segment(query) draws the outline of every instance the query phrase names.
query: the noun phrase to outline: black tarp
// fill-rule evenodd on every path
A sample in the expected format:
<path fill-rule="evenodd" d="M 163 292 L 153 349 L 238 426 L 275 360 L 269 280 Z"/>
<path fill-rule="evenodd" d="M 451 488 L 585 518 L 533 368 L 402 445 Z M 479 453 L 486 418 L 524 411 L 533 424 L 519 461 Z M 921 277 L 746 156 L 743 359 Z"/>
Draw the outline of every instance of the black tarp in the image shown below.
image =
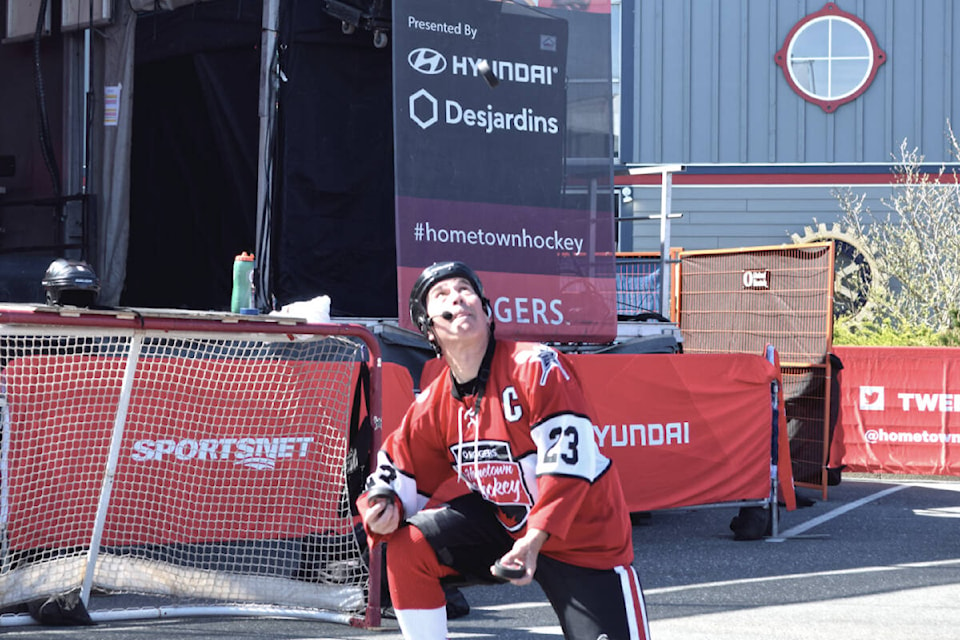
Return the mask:
<path fill-rule="evenodd" d="M 276 202 L 279 215 L 274 216 L 275 292 L 281 303 L 323 294 L 330 295 L 332 315 L 379 317 L 397 316 L 396 254 L 394 210 L 392 77 L 390 48 L 374 48 L 371 33 L 360 31 L 344 36 L 340 22 L 317 10 L 318 2 L 296 2 L 288 22 L 296 27 L 283 63 L 287 79 L 279 88 L 280 112 Z"/>
<path fill-rule="evenodd" d="M 262 4 L 251 0 L 218 0 L 140 16 L 137 25 L 129 254 L 123 305 L 222 310 L 229 309 L 233 256 L 255 248 Z M 323 13 L 319 1 L 287 0 L 280 4 L 280 63 L 286 79 L 279 88 L 272 219 L 272 291 L 278 305 L 328 294 L 332 315 L 396 317 L 396 269 L 394 228 L 391 75 L 390 49 L 375 49 L 370 33 L 343 34 L 340 21 Z"/>

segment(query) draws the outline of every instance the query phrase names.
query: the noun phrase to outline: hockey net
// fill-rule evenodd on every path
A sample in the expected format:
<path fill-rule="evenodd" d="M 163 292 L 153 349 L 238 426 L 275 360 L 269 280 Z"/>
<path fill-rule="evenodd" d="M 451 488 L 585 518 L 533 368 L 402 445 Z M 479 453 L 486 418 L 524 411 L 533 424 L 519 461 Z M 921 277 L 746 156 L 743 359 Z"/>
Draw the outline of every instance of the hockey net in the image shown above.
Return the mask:
<path fill-rule="evenodd" d="M 25 624 L 26 604 L 63 594 L 76 593 L 94 621 L 175 615 L 258 614 L 306 617 L 362 626 L 379 626 L 379 590 L 367 587 L 379 583 L 379 557 L 371 565 L 353 505 L 358 472 L 365 471 L 379 431 L 380 357 L 376 338 L 362 326 L 343 324 L 318 325 L 276 316 L 196 315 L 75 312 L 71 318 L 49 306 L 0 312 L 0 608 L 0 624 Z M 362 450 L 353 445 L 361 412 L 367 419 L 368 444 Z M 369 380 L 368 403 L 356 403 L 360 379 Z"/>

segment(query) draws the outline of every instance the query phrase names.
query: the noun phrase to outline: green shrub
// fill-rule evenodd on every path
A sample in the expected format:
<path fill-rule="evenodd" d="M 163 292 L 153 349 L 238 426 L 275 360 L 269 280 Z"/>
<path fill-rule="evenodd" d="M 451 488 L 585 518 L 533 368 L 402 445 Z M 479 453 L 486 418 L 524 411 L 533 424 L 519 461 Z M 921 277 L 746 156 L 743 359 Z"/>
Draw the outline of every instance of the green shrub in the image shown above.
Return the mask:
<path fill-rule="evenodd" d="M 960 329 L 952 328 L 936 335 L 936 344 L 940 346 L 955 347 L 960 347 Z"/>
<path fill-rule="evenodd" d="M 960 336 L 953 330 L 938 334 L 927 327 L 905 323 L 896 326 L 882 320 L 874 320 L 857 322 L 839 318 L 834 323 L 833 345 L 863 346 L 960 346 Z M 952 334 L 953 343 L 940 342 L 941 336 L 947 334 Z"/>
<path fill-rule="evenodd" d="M 853 320 L 842 317 L 836 319 L 834 325 L 833 344 L 843 346 L 933 346 L 960 347 L 960 310 L 953 308 L 948 310 L 949 328 L 937 333 L 928 327 L 903 321 L 894 321 L 875 317 L 869 320 Z"/>

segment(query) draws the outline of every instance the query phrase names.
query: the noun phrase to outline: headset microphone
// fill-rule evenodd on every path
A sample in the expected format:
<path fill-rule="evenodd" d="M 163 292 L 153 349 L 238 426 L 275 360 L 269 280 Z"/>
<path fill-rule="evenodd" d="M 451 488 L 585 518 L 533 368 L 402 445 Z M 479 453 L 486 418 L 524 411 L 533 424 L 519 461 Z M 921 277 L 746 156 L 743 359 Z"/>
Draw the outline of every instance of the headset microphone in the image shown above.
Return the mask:
<path fill-rule="evenodd" d="M 436 317 L 441 317 L 448 322 L 454 320 L 454 314 L 449 311 L 445 311 L 437 316 L 430 317 L 428 321 L 428 326 L 433 326 Z"/>

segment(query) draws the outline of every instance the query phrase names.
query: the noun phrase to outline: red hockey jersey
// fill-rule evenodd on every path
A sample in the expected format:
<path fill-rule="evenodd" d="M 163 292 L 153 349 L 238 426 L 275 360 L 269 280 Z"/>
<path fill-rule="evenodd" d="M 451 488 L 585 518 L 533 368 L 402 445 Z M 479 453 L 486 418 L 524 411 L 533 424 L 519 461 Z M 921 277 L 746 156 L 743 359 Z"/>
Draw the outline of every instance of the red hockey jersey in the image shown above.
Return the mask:
<path fill-rule="evenodd" d="M 618 475 L 610 460 L 601 454 L 594 435 L 593 415 L 569 361 L 555 350 L 542 344 L 497 340 L 479 405 L 475 395 L 459 398 L 447 367 L 417 397 L 398 428 L 386 438 L 378 455 L 378 464 L 367 485 L 387 484 L 397 493 L 407 518 L 420 510 L 444 484 L 453 481 L 480 494 L 498 507 L 500 523 L 517 539 L 530 526 L 551 534 L 540 552 L 558 560 L 585 567 L 603 569 L 631 563 L 633 556 L 631 525 Z"/>

